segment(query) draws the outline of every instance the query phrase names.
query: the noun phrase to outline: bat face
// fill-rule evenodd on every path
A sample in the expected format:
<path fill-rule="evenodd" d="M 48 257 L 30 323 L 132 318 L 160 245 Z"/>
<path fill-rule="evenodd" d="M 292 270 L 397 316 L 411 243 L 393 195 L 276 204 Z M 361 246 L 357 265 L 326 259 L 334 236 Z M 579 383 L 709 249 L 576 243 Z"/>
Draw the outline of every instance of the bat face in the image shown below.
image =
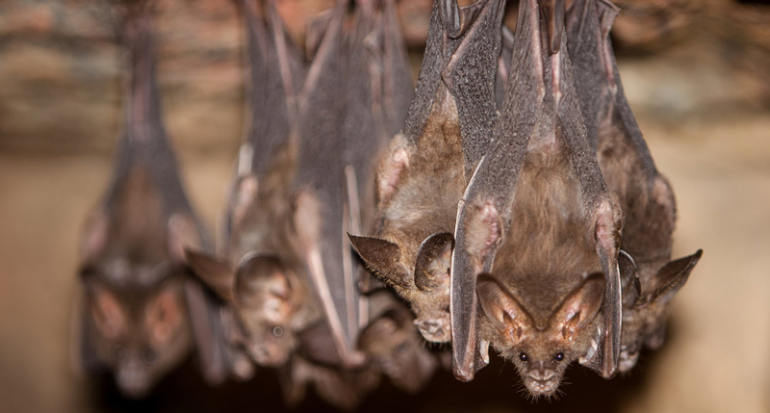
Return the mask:
<path fill-rule="evenodd" d="M 598 319 L 597 315 L 601 306 L 604 290 L 604 278 L 602 274 L 594 274 L 586 278 L 585 282 L 564 301 L 547 321 L 533 317 L 536 312 L 529 311 L 504 287 L 489 275 L 482 275 L 479 279 L 477 290 L 482 308 L 494 331 L 492 335 L 494 345 L 506 359 L 513 361 L 525 385 L 534 397 L 553 395 L 557 390 L 567 366 L 573 361 L 585 355 L 596 342 L 591 343 L 596 335 Z"/>
<path fill-rule="evenodd" d="M 690 273 L 702 256 L 702 251 L 698 249 L 697 253 L 672 261 L 661 268 L 643 287 L 639 294 L 631 294 L 632 307 L 624 312 L 622 341 L 620 358 L 619 371 L 626 372 L 634 367 L 638 359 L 642 346 L 657 349 L 662 345 L 665 337 L 666 319 L 670 309 L 670 304 L 674 296 L 686 282 Z M 641 263 L 637 265 L 645 265 Z"/>
<path fill-rule="evenodd" d="M 449 342 L 451 335 L 449 316 L 449 265 L 453 243 L 452 235 L 457 209 L 457 201 L 461 198 L 465 185 L 463 157 L 458 120 L 452 99 L 443 88 L 437 93 L 446 94 L 443 100 L 437 103 L 417 146 L 407 143 L 401 134 L 394 139 L 380 164 L 378 175 L 378 196 L 381 201 L 382 227 L 378 238 L 350 237 L 355 249 L 378 278 L 392 286 L 395 291 L 409 302 L 417 317 L 415 323 L 425 339 L 432 342 Z"/>
<path fill-rule="evenodd" d="M 88 310 L 86 316 L 88 320 L 94 327 L 90 338 L 97 357 L 101 363 L 112 370 L 117 384 L 122 393 L 129 397 L 136 398 L 143 397 L 165 373 L 179 362 L 188 352 L 190 345 L 190 335 L 183 292 L 182 280 L 178 277 L 166 281 L 158 287 L 149 292 L 137 291 L 118 291 L 94 277 L 90 277 L 87 282 L 87 296 Z"/>
<path fill-rule="evenodd" d="M 230 339 L 245 349 L 248 354 L 257 364 L 265 366 L 279 366 L 285 363 L 297 345 L 296 331 L 299 325 L 303 324 L 303 311 L 307 306 L 303 305 L 305 293 L 293 272 L 285 268 L 277 257 L 253 254 L 246 257 L 235 270 L 228 260 L 187 250 L 188 261 L 196 274 L 230 306 L 238 325 L 237 333 Z"/>
<path fill-rule="evenodd" d="M 406 308 L 399 308 L 388 312 L 370 324 L 362 333 L 359 340 L 360 347 L 382 370 L 393 382 L 397 387 L 411 394 L 416 394 L 426 385 L 437 366 L 437 360 L 428 349 L 424 347 L 422 340 L 414 330 L 413 319 Z"/>

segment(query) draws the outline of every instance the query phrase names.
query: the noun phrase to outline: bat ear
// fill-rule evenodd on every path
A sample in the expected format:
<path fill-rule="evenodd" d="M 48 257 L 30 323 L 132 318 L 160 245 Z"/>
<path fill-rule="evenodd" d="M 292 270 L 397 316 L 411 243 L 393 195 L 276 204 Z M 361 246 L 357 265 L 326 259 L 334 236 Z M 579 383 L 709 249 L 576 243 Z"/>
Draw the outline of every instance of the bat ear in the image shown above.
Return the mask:
<path fill-rule="evenodd" d="M 187 261 L 185 254 L 185 248 L 200 249 L 202 244 L 198 224 L 194 217 L 189 214 L 183 213 L 175 213 L 170 218 L 168 222 L 168 246 L 170 255 L 172 260 L 179 263 L 183 263 Z"/>
<path fill-rule="evenodd" d="M 248 300 L 266 288 L 268 292 L 284 301 L 289 301 L 292 294 L 292 286 L 287 272 L 277 257 L 265 255 L 252 255 L 240 263 L 237 270 L 235 278 L 235 293 L 239 303 L 249 304 Z"/>
<path fill-rule="evenodd" d="M 91 214 L 88 218 L 85 225 L 85 229 L 81 243 L 81 262 L 86 263 L 92 262 L 99 256 L 106 246 L 109 233 L 109 219 L 106 213 L 102 210 L 98 210 Z"/>
<path fill-rule="evenodd" d="M 234 300 L 235 267 L 225 258 L 206 254 L 206 253 L 185 249 L 185 255 L 188 264 L 196 275 L 210 288 L 226 302 L 232 304 Z"/>
<path fill-rule="evenodd" d="M 116 339 L 125 331 L 128 322 L 125 310 L 118 300 L 116 296 L 106 288 L 102 286 L 97 282 L 91 282 L 87 284 L 90 297 L 90 310 L 96 326 L 103 336 L 109 339 Z"/>
<path fill-rule="evenodd" d="M 633 259 L 627 252 L 620 250 L 618 257 L 618 266 L 621 278 L 621 286 L 623 306 L 625 308 L 633 308 L 641 297 L 641 284 L 638 276 L 636 263 Z"/>
<path fill-rule="evenodd" d="M 413 278 L 400 262 L 401 255 L 400 248 L 394 243 L 381 239 L 370 237 L 360 237 L 348 234 L 353 247 L 369 268 L 381 279 L 387 283 L 391 283 L 403 288 L 409 289 L 413 289 Z"/>
<path fill-rule="evenodd" d="M 486 316 L 495 326 L 498 330 L 507 332 L 507 336 L 513 339 L 514 343 L 519 341 L 533 325 L 531 318 L 512 295 L 503 287 L 490 275 L 485 273 L 479 276 L 476 289 L 480 304 Z"/>
<path fill-rule="evenodd" d="M 404 135 L 398 134 L 392 141 L 384 159 L 380 162 L 377 175 L 377 196 L 380 203 L 389 201 L 395 193 L 399 182 L 404 172 L 409 166 L 409 156 L 406 147 L 406 143 Z"/>
<path fill-rule="evenodd" d="M 670 262 L 660 269 L 653 279 L 653 285 L 651 289 L 652 292 L 648 298 L 649 302 L 655 302 L 660 304 L 664 304 L 668 303 L 688 279 L 689 275 L 702 256 L 702 251 L 700 249 L 693 254 Z"/>
<path fill-rule="evenodd" d="M 432 235 L 424 240 L 419 249 L 417 256 L 414 275 L 414 280 L 417 287 L 423 291 L 430 291 L 449 281 L 451 258 L 452 251 L 454 247 L 454 239 L 452 233 L 440 232 Z"/>
<path fill-rule="evenodd" d="M 551 325 L 555 326 L 561 330 L 563 337 L 568 340 L 575 337 L 594 320 L 601 306 L 605 290 L 605 278 L 602 273 L 589 275 L 582 285 L 569 296 L 563 303 L 552 319 Z"/>
<path fill-rule="evenodd" d="M 257 196 L 258 188 L 258 181 L 255 175 L 248 174 L 239 177 L 235 186 L 233 199 L 230 209 L 230 224 L 231 228 L 236 228 L 240 226 L 247 213 L 252 207 Z"/>
<path fill-rule="evenodd" d="M 162 287 L 160 292 L 150 303 L 146 308 L 146 313 L 147 326 L 150 333 L 150 339 L 154 347 L 162 347 L 168 343 L 182 323 L 183 319 L 183 314 L 182 303 L 180 299 L 181 291 L 179 283 L 168 283 Z"/>

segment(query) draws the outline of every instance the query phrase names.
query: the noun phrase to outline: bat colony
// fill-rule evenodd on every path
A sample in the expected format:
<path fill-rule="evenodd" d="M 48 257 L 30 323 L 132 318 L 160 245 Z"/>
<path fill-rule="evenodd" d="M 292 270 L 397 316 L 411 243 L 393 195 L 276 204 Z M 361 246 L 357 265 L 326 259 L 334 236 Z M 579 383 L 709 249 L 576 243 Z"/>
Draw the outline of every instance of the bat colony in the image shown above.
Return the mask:
<path fill-rule="evenodd" d="M 272 0 L 238 2 L 246 21 L 250 123 L 228 199 L 222 246 L 215 252 L 187 200 L 164 129 L 154 70 L 151 1 L 128 0 L 117 3 L 123 18 L 121 37 L 130 67 L 126 90 L 126 119 L 112 184 L 87 223 L 83 238 L 80 276 L 84 293 L 78 322 L 80 361 L 85 370 L 110 372 L 126 397 L 142 397 L 194 348 L 208 383 L 250 378 L 258 367 L 274 367 L 288 404 L 300 403 L 310 386 L 331 405 L 351 409 L 385 377 L 406 392 L 419 393 L 440 365 L 450 365 L 457 379 L 469 382 L 489 361 L 489 347 L 513 363 L 532 396 L 550 396 L 557 390 L 567 366 L 575 360 L 606 378 L 633 369 L 642 346 L 656 348 L 663 344 L 668 305 L 701 256 L 701 252 L 671 261 L 676 202 L 670 185 L 657 170 L 624 94 L 608 33 L 618 10 L 607 0 L 520 0 L 515 32 L 501 24 L 506 0 L 481 0 L 461 9 L 455 0 L 434 0 L 422 67 L 414 90 L 393 0 L 343 0 L 308 24 L 305 51 L 291 43 Z M 444 350 L 430 349 L 423 342 L 447 343 Z"/>

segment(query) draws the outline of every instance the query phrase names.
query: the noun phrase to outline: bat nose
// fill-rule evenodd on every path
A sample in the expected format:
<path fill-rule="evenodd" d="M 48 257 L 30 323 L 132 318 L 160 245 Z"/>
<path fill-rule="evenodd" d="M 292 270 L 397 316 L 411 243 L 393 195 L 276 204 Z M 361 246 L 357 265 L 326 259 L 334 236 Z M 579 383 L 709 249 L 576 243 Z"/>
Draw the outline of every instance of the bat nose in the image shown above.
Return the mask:
<path fill-rule="evenodd" d="M 415 324 L 425 339 L 432 342 L 446 342 L 450 340 L 450 329 L 448 323 L 444 322 L 444 320 L 425 319 L 423 320 L 415 320 L 414 324 Z"/>
<path fill-rule="evenodd" d="M 149 388 L 149 378 L 145 367 L 137 362 L 128 362 L 119 367 L 116 378 L 116 381 L 121 391 L 128 397 L 139 398 L 145 395 Z"/>

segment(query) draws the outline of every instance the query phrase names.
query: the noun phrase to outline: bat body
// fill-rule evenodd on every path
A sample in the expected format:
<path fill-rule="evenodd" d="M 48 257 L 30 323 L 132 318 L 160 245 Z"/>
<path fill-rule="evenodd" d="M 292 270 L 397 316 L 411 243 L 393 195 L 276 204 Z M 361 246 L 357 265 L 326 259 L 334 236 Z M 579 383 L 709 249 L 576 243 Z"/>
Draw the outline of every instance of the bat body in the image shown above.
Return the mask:
<path fill-rule="evenodd" d="M 105 199 L 90 218 L 86 226 L 83 242 L 80 275 L 85 288 L 85 302 L 81 325 L 81 356 L 87 370 L 107 369 L 111 371 L 121 392 L 128 397 L 144 397 L 162 377 L 188 354 L 195 337 L 204 341 L 198 343 L 207 378 L 216 383 L 223 373 L 212 366 L 215 356 L 207 351 L 206 334 L 212 331 L 208 318 L 209 304 L 199 285 L 192 280 L 184 261 L 183 246 L 206 247 L 206 237 L 188 202 L 176 171 L 176 162 L 163 128 L 157 87 L 155 83 L 150 6 L 147 1 L 125 4 L 125 19 L 122 35 L 130 63 L 130 74 L 127 89 L 127 115 L 124 136 L 121 140 L 114 177 Z M 188 308 L 193 316 L 192 323 L 188 313 Z"/>
<path fill-rule="evenodd" d="M 535 396 L 554 394 L 568 363 L 577 359 L 609 378 L 615 373 L 619 354 L 621 327 L 620 279 L 617 262 L 622 221 L 620 208 L 607 189 L 594 153 L 589 143 L 575 88 L 564 34 L 563 4 L 544 2 L 544 7 L 534 1 L 523 1 L 520 5 L 508 91 L 492 145 L 476 169 L 462 199 L 455 231 L 456 244 L 451 266 L 454 369 L 458 378 L 469 381 L 478 365 L 477 341 L 482 343 L 482 356 L 488 342 L 507 358 L 513 360 L 528 390 Z M 468 291 L 476 291 L 484 314 L 477 338 L 476 296 Z"/>
<path fill-rule="evenodd" d="M 450 342 L 449 293 L 449 269 L 457 205 L 467 184 L 468 172 L 478 160 L 488 142 L 497 113 L 494 102 L 494 83 L 500 49 L 502 2 L 480 1 L 459 11 L 455 2 L 438 0 L 433 5 L 428 41 L 416 91 L 403 132 L 392 139 L 380 162 L 377 175 L 378 219 L 374 237 L 351 237 L 354 247 L 370 269 L 382 280 L 409 302 L 417 317 L 415 323 L 425 339 L 432 342 Z"/>
<path fill-rule="evenodd" d="M 281 366 L 287 362 L 298 344 L 297 333 L 318 320 L 320 316 L 317 304 L 313 298 L 312 286 L 303 273 L 304 269 L 291 228 L 291 186 L 295 174 L 299 141 L 297 97 L 307 69 L 299 52 L 293 48 L 272 2 L 266 2 L 262 16 L 258 16 L 252 2 L 244 1 L 243 8 L 247 24 L 248 54 L 251 62 L 249 71 L 252 118 L 248 139 L 241 152 L 236 179 L 228 203 L 225 234 L 225 256 L 216 256 L 187 250 L 188 260 L 196 273 L 228 306 L 221 310 L 225 325 L 230 326 L 227 339 L 233 345 L 244 348 L 246 352 L 259 366 Z"/>
<path fill-rule="evenodd" d="M 658 172 L 624 93 L 608 34 L 617 13 L 616 7 L 606 1 L 574 1 L 567 18 L 568 44 L 571 56 L 575 56 L 575 77 L 582 110 L 590 136 L 597 137 L 592 143 L 596 150 L 598 160 L 609 189 L 617 196 L 625 217 L 621 246 L 628 255 L 622 268 L 624 315 L 619 370 L 629 371 L 635 364 L 643 344 L 656 349 L 662 344 L 665 319 L 671 299 L 684 284 L 701 255 L 701 251 L 671 262 L 672 236 L 675 227 L 676 211 L 674 194 L 667 180 Z"/>

